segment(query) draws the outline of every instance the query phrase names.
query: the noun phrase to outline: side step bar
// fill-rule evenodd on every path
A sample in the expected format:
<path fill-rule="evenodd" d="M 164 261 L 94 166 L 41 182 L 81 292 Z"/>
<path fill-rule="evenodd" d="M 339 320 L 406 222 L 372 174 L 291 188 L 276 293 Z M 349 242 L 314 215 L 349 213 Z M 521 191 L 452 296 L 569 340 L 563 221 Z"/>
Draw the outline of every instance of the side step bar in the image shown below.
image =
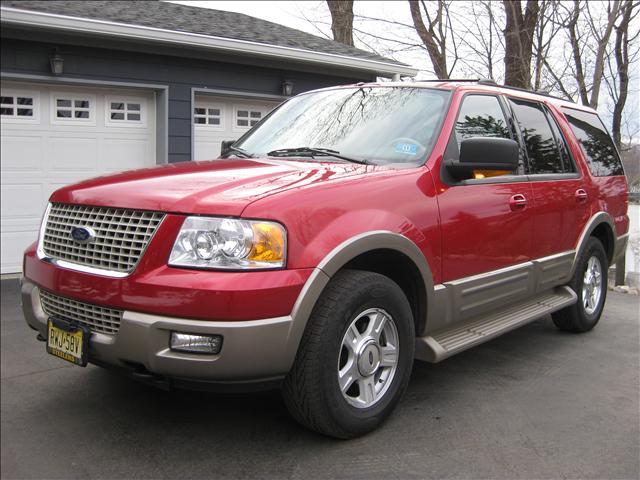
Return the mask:
<path fill-rule="evenodd" d="M 536 296 L 527 300 L 498 311 L 468 321 L 464 324 L 440 331 L 428 336 L 416 338 L 415 356 L 417 359 L 435 363 L 474 346 L 487 341 L 539 318 L 573 304 L 577 301 L 577 296 L 571 288 L 563 286 Z"/>

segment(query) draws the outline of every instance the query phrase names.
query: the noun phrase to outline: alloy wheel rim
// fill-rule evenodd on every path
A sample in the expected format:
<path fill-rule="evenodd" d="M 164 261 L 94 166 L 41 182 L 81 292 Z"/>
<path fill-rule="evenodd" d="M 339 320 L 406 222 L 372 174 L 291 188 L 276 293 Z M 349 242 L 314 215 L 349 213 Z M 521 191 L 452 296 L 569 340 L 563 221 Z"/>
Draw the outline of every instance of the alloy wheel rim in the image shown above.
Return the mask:
<path fill-rule="evenodd" d="M 337 373 L 338 385 L 344 398 L 350 405 L 361 409 L 373 406 L 384 397 L 392 382 L 397 370 L 399 355 L 399 347 L 397 327 L 391 315 L 383 309 L 373 308 L 362 312 L 350 323 L 343 337 L 338 358 Z"/>
<path fill-rule="evenodd" d="M 602 294 L 602 267 L 598 258 L 594 256 L 589 258 L 584 275 L 582 293 L 582 300 L 585 311 L 588 315 L 592 315 L 597 310 Z"/>

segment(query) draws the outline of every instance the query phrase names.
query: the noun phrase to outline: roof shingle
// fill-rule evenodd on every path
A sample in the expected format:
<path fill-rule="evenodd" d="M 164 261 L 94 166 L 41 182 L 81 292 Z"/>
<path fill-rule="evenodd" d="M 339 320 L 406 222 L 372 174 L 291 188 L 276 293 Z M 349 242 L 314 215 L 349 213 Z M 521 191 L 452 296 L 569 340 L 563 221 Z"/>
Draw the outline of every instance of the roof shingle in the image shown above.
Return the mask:
<path fill-rule="evenodd" d="M 347 56 L 399 65 L 406 65 L 394 60 L 278 24 L 239 13 L 189 6 L 154 0 L 144 1 L 101 0 L 97 1 L 75 0 L 2 0 L 1 5 L 5 7 L 83 18 L 121 23 L 210 36 L 226 38 Z"/>

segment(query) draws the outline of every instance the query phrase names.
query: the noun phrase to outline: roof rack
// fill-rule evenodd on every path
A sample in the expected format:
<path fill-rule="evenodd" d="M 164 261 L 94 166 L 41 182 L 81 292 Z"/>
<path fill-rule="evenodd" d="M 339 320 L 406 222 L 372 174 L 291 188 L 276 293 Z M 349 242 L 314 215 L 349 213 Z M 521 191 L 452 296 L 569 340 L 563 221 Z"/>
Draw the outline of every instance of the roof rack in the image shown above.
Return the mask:
<path fill-rule="evenodd" d="M 541 95 L 561 100 L 574 102 L 573 100 L 558 96 L 552 95 L 548 91 L 538 90 L 527 89 L 519 87 L 504 85 L 496 85 L 502 88 L 519 91 Z"/>
<path fill-rule="evenodd" d="M 450 82 L 455 83 L 459 82 L 470 83 L 476 83 L 482 85 L 494 86 L 507 89 L 531 93 L 574 103 L 573 99 L 553 95 L 546 91 L 538 90 L 538 91 L 517 87 L 505 85 L 500 85 L 491 79 L 481 78 L 477 78 L 473 79 L 438 79 L 420 80 L 420 82 Z"/>
<path fill-rule="evenodd" d="M 419 80 L 419 82 L 454 82 L 477 83 L 491 85 L 498 85 L 494 80 L 485 78 L 475 78 L 473 79 L 433 79 Z"/>

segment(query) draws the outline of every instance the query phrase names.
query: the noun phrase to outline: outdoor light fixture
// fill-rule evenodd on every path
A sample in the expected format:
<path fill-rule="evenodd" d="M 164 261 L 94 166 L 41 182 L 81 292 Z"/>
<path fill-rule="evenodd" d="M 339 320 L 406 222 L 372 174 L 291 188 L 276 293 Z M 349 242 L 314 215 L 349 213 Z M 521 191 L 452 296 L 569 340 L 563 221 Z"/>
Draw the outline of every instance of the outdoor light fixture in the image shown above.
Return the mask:
<path fill-rule="evenodd" d="M 62 75 L 64 66 L 64 58 L 60 55 L 58 47 L 56 48 L 53 53 L 49 58 L 51 71 L 55 75 Z"/>
<path fill-rule="evenodd" d="M 293 93 L 293 82 L 289 80 L 284 80 L 282 84 L 282 94 L 285 96 L 291 96 Z"/>

